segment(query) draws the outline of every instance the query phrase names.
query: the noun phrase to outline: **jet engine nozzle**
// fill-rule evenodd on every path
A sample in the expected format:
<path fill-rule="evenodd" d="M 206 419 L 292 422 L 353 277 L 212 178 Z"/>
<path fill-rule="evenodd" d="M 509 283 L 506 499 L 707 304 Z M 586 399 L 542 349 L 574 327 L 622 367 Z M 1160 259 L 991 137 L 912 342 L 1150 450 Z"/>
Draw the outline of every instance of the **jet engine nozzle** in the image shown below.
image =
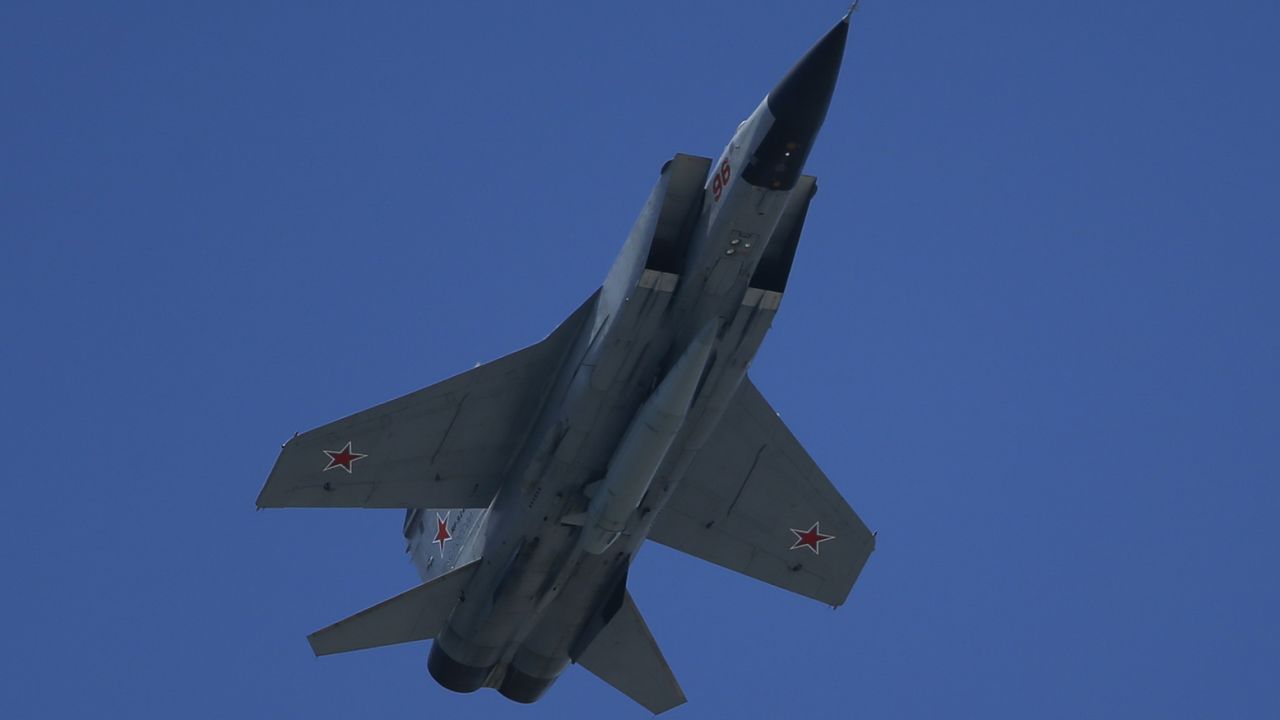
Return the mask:
<path fill-rule="evenodd" d="M 486 680 L 493 670 L 493 667 L 473 667 L 456 661 L 445 652 L 437 641 L 433 645 L 428 658 L 428 672 L 438 684 L 451 691 L 461 693 L 471 693 L 483 687 Z"/>

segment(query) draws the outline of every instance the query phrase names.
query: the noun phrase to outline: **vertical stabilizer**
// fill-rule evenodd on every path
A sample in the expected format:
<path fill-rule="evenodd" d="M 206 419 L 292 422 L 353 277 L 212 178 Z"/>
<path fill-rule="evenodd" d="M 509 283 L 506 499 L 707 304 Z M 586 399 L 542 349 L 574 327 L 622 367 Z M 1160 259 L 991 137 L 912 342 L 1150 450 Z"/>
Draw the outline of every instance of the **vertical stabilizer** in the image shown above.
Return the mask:
<path fill-rule="evenodd" d="M 581 655 L 576 662 L 653 713 L 658 714 L 683 704 L 687 699 L 638 610 L 630 594 L 626 593 L 622 606 Z"/>

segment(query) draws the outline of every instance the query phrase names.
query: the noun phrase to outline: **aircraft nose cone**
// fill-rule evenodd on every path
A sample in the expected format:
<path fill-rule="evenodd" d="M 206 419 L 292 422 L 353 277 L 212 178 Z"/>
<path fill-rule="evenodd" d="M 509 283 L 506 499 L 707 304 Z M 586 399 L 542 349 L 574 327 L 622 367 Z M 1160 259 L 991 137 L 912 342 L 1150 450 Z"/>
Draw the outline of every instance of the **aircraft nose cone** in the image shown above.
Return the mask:
<path fill-rule="evenodd" d="M 843 19 L 830 30 L 805 54 L 768 95 L 769 109 L 775 118 L 794 124 L 802 124 L 816 131 L 821 125 L 828 108 L 838 76 L 847 39 L 849 26 L 847 19 Z"/>
<path fill-rule="evenodd" d="M 743 174 L 743 178 L 752 185 L 778 190 L 790 190 L 799 178 L 805 162 L 825 118 L 838 76 L 848 35 L 849 24 L 847 15 L 822 37 L 796 64 L 767 96 L 767 106 L 776 121 L 758 147 L 750 164 Z"/>

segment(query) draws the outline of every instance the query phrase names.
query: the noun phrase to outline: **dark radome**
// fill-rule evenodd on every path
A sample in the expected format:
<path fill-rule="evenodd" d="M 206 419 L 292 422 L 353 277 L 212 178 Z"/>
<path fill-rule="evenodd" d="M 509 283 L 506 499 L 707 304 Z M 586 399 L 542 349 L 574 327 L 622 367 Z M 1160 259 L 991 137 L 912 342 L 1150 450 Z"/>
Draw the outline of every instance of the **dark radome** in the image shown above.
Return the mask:
<path fill-rule="evenodd" d="M 849 25 L 847 17 L 839 22 L 810 49 L 768 95 L 767 102 L 775 123 L 759 147 L 752 161 L 743 173 L 743 178 L 752 185 L 777 190 L 790 190 L 795 186 L 826 116 L 839 73 L 847 38 Z"/>

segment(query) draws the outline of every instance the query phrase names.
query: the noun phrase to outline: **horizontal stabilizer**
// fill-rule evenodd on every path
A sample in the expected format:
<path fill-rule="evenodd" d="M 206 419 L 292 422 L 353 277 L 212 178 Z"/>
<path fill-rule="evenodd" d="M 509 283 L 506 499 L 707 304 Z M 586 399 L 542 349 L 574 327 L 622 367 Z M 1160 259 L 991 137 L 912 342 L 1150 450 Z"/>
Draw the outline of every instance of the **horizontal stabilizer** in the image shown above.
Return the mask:
<path fill-rule="evenodd" d="M 438 635 L 458 601 L 460 595 L 480 560 L 477 559 L 450 572 L 307 636 L 313 651 L 318 656 L 429 639 Z"/>
<path fill-rule="evenodd" d="M 630 595 L 626 593 L 622 606 L 577 660 L 580 665 L 656 715 L 687 702 L 684 694 Z"/>

